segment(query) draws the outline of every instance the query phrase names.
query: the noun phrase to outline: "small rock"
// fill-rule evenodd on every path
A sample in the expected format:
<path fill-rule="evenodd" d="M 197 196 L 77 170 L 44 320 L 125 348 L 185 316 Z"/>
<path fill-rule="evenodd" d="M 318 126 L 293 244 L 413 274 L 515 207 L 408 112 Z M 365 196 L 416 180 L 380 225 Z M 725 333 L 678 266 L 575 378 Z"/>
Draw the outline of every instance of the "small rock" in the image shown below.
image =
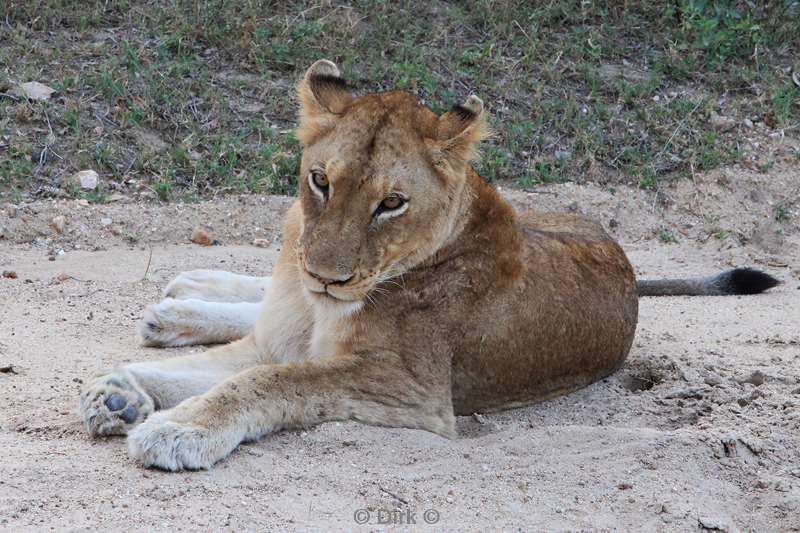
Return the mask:
<path fill-rule="evenodd" d="M 259 247 L 261 248 L 265 248 L 269 247 L 270 243 L 271 242 L 267 239 L 261 238 L 257 238 L 252 241 L 253 246 Z"/>
<path fill-rule="evenodd" d="M 757 370 L 744 377 L 736 379 L 740 383 L 749 383 L 756 386 L 760 386 L 764 384 L 766 380 L 766 376 L 761 370 Z"/>
<path fill-rule="evenodd" d="M 698 517 L 698 522 L 701 527 L 707 530 L 716 531 L 727 532 L 731 530 L 730 524 L 721 517 L 715 516 L 702 515 Z"/>
<path fill-rule="evenodd" d="M 197 226 L 193 231 L 191 235 L 190 240 L 195 243 L 204 246 L 209 246 L 215 243 L 212 235 L 207 229 L 202 226 Z"/>
<path fill-rule="evenodd" d="M 732 129 L 736 126 L 736 121 L 732 118 L 715 114 L 712 114 L 709 119 L 710 124 L 719 131 L 723 132 L 728 131 Z"/>
<path fill-rule="evenodd" d="M 81 199 L 77 201 L 77 204 L 80 206 L 85 207 L 89 206 L 89 201 L 85 199 Z"/>
<path fill-rule="evenodd" d="M 744 126 L 748 128 L 748 129 L 752 129 L 754 126 L 753 122 L 749 118 L 745 118 L 743 122 Z"/>
<path fill-rule="evenodd" d="M 99 177 L 97 173 L 93 170 L 86 170 L 75 173 L 72 177 L 73 181 L 77 182 L 82 189 L 87 190 L 93 190 L 97 188 L 99 181 Z"/>
<path fill-rule="evenodd" d="M 577 202 L 573 202 L 566 206 L 566 208 L 567 210 L 573 212 L 578 212 L 579 210 L 579 206 Z"/>
<path fill-rule="evenodd" d="M 110 218 L 101 218 L 100 221 L 101 225 L 106 227 L 111 225 L 113 222 L 114 221 Z"/>
<path fill-rule="evenodd" d="M 2 277 L 4 278 L 13 279 L 17 279 L 17 273 L 14 271 L 8 270 L 6 270 L 2 272 Z"/>
<path fill-rule="evenodd" d="M 62 234 L 64 231 L 66 223 L 66 219 L 64 215 L 55 216 L 51 221 L 50 225 L 57 234 Z"/>

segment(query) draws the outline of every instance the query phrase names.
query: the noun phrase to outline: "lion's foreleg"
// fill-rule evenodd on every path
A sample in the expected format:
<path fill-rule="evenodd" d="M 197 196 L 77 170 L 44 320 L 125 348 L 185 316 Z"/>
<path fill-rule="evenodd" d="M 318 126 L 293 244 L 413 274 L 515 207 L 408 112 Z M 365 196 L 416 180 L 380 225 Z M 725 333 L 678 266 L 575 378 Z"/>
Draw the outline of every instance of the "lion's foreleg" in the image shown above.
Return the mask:
<path fill-rule="evenodd" d="M 202 396 L 192 398 L 169 410 L 157 413 L 128 435 L 130 454 L 145 465 L 171 470 L 207 468 L 228 455 L 240 442 L 255 439 L 267 433 L 287 428 L 304 427 L 331 420 L 355 419 L 370 424 L 424 429 L 449 437 L 455 436 L 454 419 L 450 397 L 449 370 L 443 368 L 426 375 L 424 380 L 410 373 L 395 356 L 349 356 L 314 360 L 284 365 L 263 365 L 249 369 L 221 383 Z"/>
<path fill-rule="evenodd" d="M 87 430 L 93 436 L 128 433 L 132 427 L 141 422 L 158 409 L 168 409 L 191 397 L 205 393 L 215 385 L 229 377 L 260 362 L 261 355 L 251 335 L 236 342 L 200 353 L 155 361 L 147 361 L 125 365 L 100 376 L 85 387 L 81 395 L 79 408 Z"/>

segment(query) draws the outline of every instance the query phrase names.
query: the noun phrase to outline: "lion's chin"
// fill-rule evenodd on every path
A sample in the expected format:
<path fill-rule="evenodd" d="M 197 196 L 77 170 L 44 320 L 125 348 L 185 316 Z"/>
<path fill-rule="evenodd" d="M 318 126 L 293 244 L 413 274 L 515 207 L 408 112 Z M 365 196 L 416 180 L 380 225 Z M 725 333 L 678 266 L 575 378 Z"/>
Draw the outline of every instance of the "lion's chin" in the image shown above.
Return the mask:
<path fill-rule="evenodd" d="M 326 291 L 320 292 L 312 290 L 306 287 L 306 293 L 312 305 L 318 308 L 339 313 L 345 316 L 350 315 L 360 310 L 363 306 L 363 299 L 354 299 L 350 294 L 344 295 L 331 293 L 333 291 Z"/>

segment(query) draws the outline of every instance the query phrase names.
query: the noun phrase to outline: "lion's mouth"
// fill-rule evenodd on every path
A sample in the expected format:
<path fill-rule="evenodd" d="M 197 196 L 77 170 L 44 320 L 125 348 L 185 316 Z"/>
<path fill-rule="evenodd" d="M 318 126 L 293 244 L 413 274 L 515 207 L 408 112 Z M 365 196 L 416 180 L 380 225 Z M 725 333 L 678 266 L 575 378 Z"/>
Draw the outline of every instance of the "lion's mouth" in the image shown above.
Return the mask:
<path fill-rule="evenodd" d="M 358 291 L 351 287 L 340 285 L 324 285 L 313 279 L 308 276 L 304 276 L 303 283 L 307 291 L 314 297 L 322 301 L 349 303 L 360 302 L 363 298 L 358 297 Z"/>

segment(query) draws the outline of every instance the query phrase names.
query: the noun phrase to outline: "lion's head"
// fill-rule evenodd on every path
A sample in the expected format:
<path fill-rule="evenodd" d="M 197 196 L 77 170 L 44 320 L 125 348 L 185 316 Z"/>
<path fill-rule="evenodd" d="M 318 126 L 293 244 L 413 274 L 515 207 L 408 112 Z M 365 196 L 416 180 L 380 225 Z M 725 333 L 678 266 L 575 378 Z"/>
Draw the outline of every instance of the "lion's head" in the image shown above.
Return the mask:
<path fill-rule="evenodd" d="M 297 257 L 304 286 L 316 297 L 329 301 L 360 302 L 380 283 L 404 273 L 435 253 L 453 233 L 463 218 L 466 172 L 477 142 L 487 134 L 482 102 L 475 96 L 439 117 L 411 95 L 401 91 L 371 94 L 356 98 L 348 90 L 335 64 L 321 59 L 309 68 L 298 88 L 300 100 L 300 125 L 296 134 L 305 146 L 300 167 L 299 192 L 303 210 L 303 222 Z"/>
<path fill-rule="evenodd" d="M 360 302 L 380 283 L 404 273 L 429 257 L 445 244 L 464 217 L 466 173 L 477 144 L 487 133 L 481 100 L 474 96 L 439 117 L 410 94 L 398 91 L 355 97 L 349 92 L 336 66 L 331 61 L 319 60 L 310 67 L 298 87 L 301 109 L 297 136 L 304 145 L 299 184 L 303 221 L 297 257 L 304 285 L 315 298 L 330 302 Z"/>

